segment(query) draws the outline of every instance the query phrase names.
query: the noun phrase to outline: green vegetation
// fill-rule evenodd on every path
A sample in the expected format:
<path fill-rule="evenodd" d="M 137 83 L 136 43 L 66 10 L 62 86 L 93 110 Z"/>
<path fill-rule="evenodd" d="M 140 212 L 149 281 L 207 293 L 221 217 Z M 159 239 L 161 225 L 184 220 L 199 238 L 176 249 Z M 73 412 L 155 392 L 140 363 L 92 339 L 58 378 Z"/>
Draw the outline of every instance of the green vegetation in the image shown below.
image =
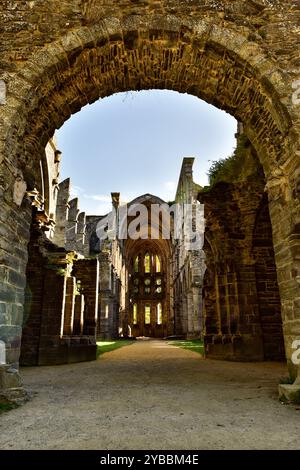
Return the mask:
<path fill-rule="evenodd" d="M 54 271 L 60 276 L 65 276 L 66 272 L 66 269 L 59 267 L 59 265 L 48 263 L 46 266 L 46 268 Z"/>
<path fill-rule="evenodd" d="M 300 391 L 299 391 L 294 394 L 293 403 L 296 404 L 300 404 Z"/>
<path fill-rule="evenodd" d="M 97 344 L 97 358 L 105 353 L 110 352 L 116 349 L 133 344 L 135 342 L 132 340 L 114 340 L 110 341 L 98 341 Z"/>
<path fill-rule="evenodd" d="M 279 401 L 284 404 L 299 405 L 300 403 L 300 392 L 298 391 L 293 394 L 290 399 L 288 399 L 283 395 L 282 394 L 279 398 Z"/>
<path fill-rule="evenodd" d="M 204 355 L 204 344 L 203 340 L 199 339 L 194 339 L 196 340 L 175 340 L 169 341 L 169 344 L 193 351 L 202 355 Z"/>
<path fill-rule="evenodd" d="M 237 141 L 237 146 L 233 154 L 225 159 L 221 159 L 217 161 L 213 161 L 208 173 L 210 187 L 205 187 L 203 192 L 206 192 L 218 182 L 224 182 L 231 183 L 243 181 L 249 176 L 257 173 L 259 166 L 253 154 L 253 149 L 250 149 L 250 143 L 245 135 L 240 135 Z"/>
<path fill-rule="evenodd" d="M 0 414 L 4 412 L 6 412 L 16 408 L 17 406 L 16 404 L 10 403 L 1 403 L 0 401 Z"/>
<path fill-rule="evenodd" d="M 293 384 L 294 382 L 294 380 L 289 376 L 285 377 L 281 377 L 279 381 L 280 384 Z"/>

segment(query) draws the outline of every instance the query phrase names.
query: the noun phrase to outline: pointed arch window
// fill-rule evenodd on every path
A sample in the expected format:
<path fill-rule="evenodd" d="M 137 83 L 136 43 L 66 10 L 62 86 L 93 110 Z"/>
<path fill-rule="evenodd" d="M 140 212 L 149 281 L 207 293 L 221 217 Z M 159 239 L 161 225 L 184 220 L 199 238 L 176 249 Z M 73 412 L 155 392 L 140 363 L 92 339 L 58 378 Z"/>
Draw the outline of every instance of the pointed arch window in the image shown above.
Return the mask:
<path fill-rule="evenodd" d="M 159 303 L 157 305 L 157 317 L 156 322 L 157 320 L 157 325 L 161 325 L 163 321 L 162 314 L 162 305 L 163 304 Z"/>
<path fill-rule="evenodd" d="M 146 253 L 144 259 L 144 272 L 147 274 L 151 273 L 151 255 L 148 253 Z"/>
<path fill-rule="evenodd" d="M 151 324 L 151 306 L 150 304 L 146 304 L 145 307 L 145 324 L 147 325 Z"/>
<path fill-rule="evenodd" d="M 133 324 L 136 325 L 138 324 L 138 307 L 136 303 L 133 306 Z"/>
<path fill-rule="evenodd" d="M 157 254 L 155 258 L 156 268 L 156 273 L 161 273 L 161 263 L 160 258 Z"/>
<path fill-rule="evenodd" d="M 136 256 L 134 260 L 134 272 L 137 273 L 139 272 L 139 256 Z"/>

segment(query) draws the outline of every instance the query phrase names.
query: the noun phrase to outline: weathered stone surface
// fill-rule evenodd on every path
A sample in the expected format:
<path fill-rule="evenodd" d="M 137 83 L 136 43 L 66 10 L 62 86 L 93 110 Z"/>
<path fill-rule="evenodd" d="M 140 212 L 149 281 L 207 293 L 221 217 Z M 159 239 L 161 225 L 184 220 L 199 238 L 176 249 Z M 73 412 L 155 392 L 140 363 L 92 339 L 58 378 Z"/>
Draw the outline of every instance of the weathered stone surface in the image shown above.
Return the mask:
<path fill-rule="evenodd" d="M 258 165 L 253 165 L 256 157 L 250 153 L 246 159 L 248 143 L 239 158 L 245 158 L 244 176 L 234 175 L 238 181 L 230 183 L 219 182 L 208 192 L 199 192 L 199 198 L 205 205 L 206 228 L 204 249 L 206 256 L 207 269 L 204 280 L 204 320 L 206 351 L 207 357 L 237 360 L 282 360 L 285 356 L 283 336 L 280 299 L 274 255 L 272 232 L 267 199 L 264 192 L 265 182 Z"/>
<path fill-rule="evenodd" d="M 77 253 L 69 253 L 63 248 L 59 248 L 46 238 L 44 232 L 33 223 L 31 230 L 31 237 L 29 245 L 29 261 L 27 267 L 27 279 L 25 309 L 23 325 L 21 354 L 20 361 L 22 365 L 49 365 L 92 360 L 96 359 L 96 348 L 95 341 L 96 333 L 91 324 L 91 319 L 94 314 L 94 324 L 97 320 L 98 282 L 99 284 L 97 264 L 97 260 L 87 260 L 87 266 L 91 265 L 87 275 L 84 279 L 81 267 L 77 267 L 78 279 L 71 275 L 78 258 Z M 83 290 L 80 296 L 82 302 L 79 314 L 75 321 L 77 290 L 77 284 L 78 280 Z"/>
<path fill-rule="evenodd" d="M 284 402 L 288 402 L 295 403 L 299 404 L 300 400 L 300 384 L 279 384 L 278 389 L 279 395 L 279 399 Z"/>
<path fill-rule="evenodd" d="M 295 375 L 297 370 L 291 361 L 292 341 L 300 338 L 299 273 L 299 234 L 300 220 L 299 175 L 300 139 L 299 88 L 297 84 L 300 78 L 299 65 L 300 50 L 299 31 L 300 12 L 296 1 L 203 0 L 167 0 L 138 2 L 94 0 L 22 1 L 2 1 L 0 5 L 0 79 L 5 82 L 6 98 L 0 106 L 0 264 L 3 275 L 0 279 L 0 303 L 5 304 L 0 324 L 15 327 L 21 325 L 20 314 L 16 318 L 16 325 L 12 324 L 12 312 L 23 304 L 24 277 L 27 260 L 27 246 L 30 236 L 31 202 L 25 197 L 20 207 L 13 201 L 16 178 L 21 170 L 29 192 L 41 185 L 41 160 L 45 163 L 45 147 L 54 133 L 70 116 L 86 104 L 119 91 L 158 88 L 191 93 L 232 114 L 242 123 L 263 167 L 270 196 L 269 204 L 287 358 L 291 373 Z M 251 266 L 246 264 L 241 273 L 244 282 L 255 283 Z M 8 349 L 8 361 L 16 364 L 19 338 Z M 257 316 L 254 299 L 245 291 L 241 296 L 241 302 L 251 301 L 253 314 L 245 314 L 248 318 Z M 221 278 L 220 283 L 221 291 L 229 287 L 230 283 Z M 224 319 L 226 310 L 218 313 Z M 238 226 L 234 236 L 240 237 Z M 54 190 L 51 179 L 49 190 Z"/>
<path fill-rule="evenodd" d="M 61 247 L 65 247 L 66 241 L 66 228 L 68 217 L 69 204 L 70 194 L 70 179 L 66 179 L 59 184 L 57 200 L 56 211 L 56 220 L 55 231 L 53 239 L 54 243 Z"/>
<path fill-rule="evenodd" d="M 15 369 L 10 366 L 6 365 L 0 365 L 0 393 L 9 389 L 21 388 L 22 386 L 22 380 L 19 374 L 18 370 Z"/>
<path fill-rule="evenodd" d="M 193 249 L 189 249 L 189 245 L 185 239 L 174 240 L 174 246 L 172 246 L 172 279 L 175 325 L 175 335 L 184 335 L 191 338 L 195 337 L 199 338 L 203 333 L 202 302 L 202 287 L 203 279 L 206 267 L 205 262 L 205 255 L 201 247 L 197 250 Z M 183 161 L 175 198 L 175 203 L 184 207 L 184 205 L 191 205 L 196 209 L 197 198 L 201 187 L 193 181 L 193 170 L 194 158 L 185 157 Z M 204 233 L 204 219 L 201 233 L 198 226 L 198 232 L 201 237 Z M 193 225 L 193 230 L 197 229 Z"/>

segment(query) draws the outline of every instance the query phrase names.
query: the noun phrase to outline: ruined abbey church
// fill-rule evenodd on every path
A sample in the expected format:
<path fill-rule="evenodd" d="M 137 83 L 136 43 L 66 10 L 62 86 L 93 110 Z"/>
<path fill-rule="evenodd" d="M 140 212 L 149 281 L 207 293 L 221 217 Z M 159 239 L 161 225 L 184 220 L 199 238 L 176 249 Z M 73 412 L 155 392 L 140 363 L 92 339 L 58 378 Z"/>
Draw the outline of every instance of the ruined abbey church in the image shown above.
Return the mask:
<path fill-rule="evenodd" d="M 31 254 L 27 267 L 27 280 L 25 296 L 25 315 L 20 360 L 22 365 L 41 365 L 92 360 L 96 358 L 96 340 L 145 336 L 163 338 L 172 336 L 189 337 L 202 337 L 202 288 L 205 269 L 205 254 L 201 248 L 189 250 L 184 239 L 177 239 L 174 235 L 174 220 L 167 220 L 158 215 L 156 225 L 151 220 L 151 207 L 168 210 L 170 204 L 153 195 L 145 194 L 125 205 L 130 218 L 124 222 L 120 216 L 115 223 L 128 226 L 135 218 L 130 215 L 130 209 L 142 204 L 148 216 L 141 220 L 137 237 L 122 237 L 123 227 L 112 236 L 102 239 L 100 235 L 101 223 L 105 231 L 110 229 L 108 222 L 113 213 L 101 216 L 90 216 L 80 211 L 78 198 L 70 199 L 70 178 L 59 183 L 60 153 L 53 138 L 46 147 L 46 164 L 41 170 L 40 187 L 31 192 L 30 196 L 34 205 L 34 216 L 32 221 L 30 246 Z M 192 169 L 194 158 L 184 158 L 174 203 L 179 207 L 186 205 L 197 206 L 200 187 L 194 182 Z M 112 210 L 118 216 L 124 208 L 120 203 L 120 193 L 112 193 Z M 50 180 L 54 189 L 47 195 L 45 191 Z"/>
<path fill-rule="evenodd" d="M 96 338 L 136 337 L 141 336 L 203 338 L 206 358 L 240 361 L 287 360 L 291 383 L 280 387 L 280 393 L 288 397 L 300 390 L 300 370 L 292 355 L 300 339 L 300 182 L 300 78 L 299 3 L 292 0 L 218 0 L 104 1 L 100 0 L 2 1 L 0 7 L 1 38 L 0 63 L 0 394 L 16 398 L 24 393 L 18 365 L 52 365 L 96 359 Z M 80 201 L 70 198 L 70 180 L 59 180 L 61 154 L 52 138 L 68 118 L 87 104 L 117 92 L 150 89 L 167 89 L 194 95 L 233 115 L 239 123 L 234 167 L 203 189 L 193 181 L 193 158 L 184 158 L 174 202 L 179 205 L 204 206 L 203 247 L 192 251 L 182 240 L 177 240 L 171 227 L 170 238 L 164 238 L 159 218 L 156 238 L 124 239 L 117 236 L 102 242 L 97 231 L 103 217 L 80 213 Z M 148 211 L 153 204 L 170 204 L 146 192 L 126 205 L 143 204 Z M 119 213 L 123 207 L 119 193 L 112 193 L 112 212 Z M 146 220 L 140 230 L 148 235 L 149 226 Z"/>

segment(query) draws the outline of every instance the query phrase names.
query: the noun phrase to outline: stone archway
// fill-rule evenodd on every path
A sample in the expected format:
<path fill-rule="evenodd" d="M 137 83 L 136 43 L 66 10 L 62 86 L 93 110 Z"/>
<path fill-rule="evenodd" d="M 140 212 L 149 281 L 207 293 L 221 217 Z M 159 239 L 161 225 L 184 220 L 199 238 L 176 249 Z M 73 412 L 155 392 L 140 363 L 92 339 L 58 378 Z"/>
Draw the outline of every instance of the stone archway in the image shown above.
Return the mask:
<path fill-rule="evenodd" d="M 142 7 L 127 7 L 124 2 L 113 2 L 110 8 L 91 2 L 73 1 L 62 7 L 63 22 L 59 21 L 56 28 L 50 26 L 50 19 L 56 24 L 51 12 L 56 10 L 53 0 L 47 1 L 48 34 L 41 28 L 40 34 L 27 40 L 23 49 L 13 35 L 9 37 L 7 48 L 1 57 L 4 65 L 0 78 L 4 80 L 7 90 L 6 103 L 0 107 L 1 131 L 0 136 L 1 220 L 6 222 L 1 239 L 1 268 L 3 272 L 0 295 L 3 314 L 1 334 L 7 344 L 7 359 L 10 364 L 18 364 L 28 242 L 32 207 L 27 197 L 19 206 L 19 180 L 23 178 L 29 190 L 33 190 L 39 177 L 40 162 L 43 158 L 45 146 L 54 132 L 74 113 L 86 104 L 119 91 L 159 88 L 191 93 L 232 114 L 243 123 L 245 132 L 255 148 L 265 172 L 267 183 L 283 318 L 287 358 L 295 376 L 296 370 L 290 362 L 292 340 L 299 337 L 300 331 L 298 245 L 297 228 L 299 223 L 297 175 L 299 171 L 299 117 L 297 113 L 297 100 L 293 100 L 297 50 L 296 32 L 292 27 L 288 39 L 284 36 L 287 49 L 293 50 L 288 59 L 276 45 L 282 40 L 282 31 L 275 28 L 280 19 L 289 21 L 292 26 L 298 23 L 292 8 L 273 10 L 274 28 L 270 28 L 270 11 L 259 0 L 247 5 L 244 1 L 221 2 L 218 9 L 208 1 L 205 8 L 194 5 L 173 6 L 172 2 L 161 1 L 157 12 L 147 5 Z M 30 30 L 44 14 L 32 3 L 25 12 L 25 22 Z M 267 29 L 269 39 L 262 40 L 263 28 Z M 0 14 L 7 15 L 3 6 Z"/>
<path fill-rule="evenodd" d="M 169 213 L 166 209 L 167 203 L 157 197 L 146 193 L 130 202 L 129 207 L 141 204 L 145 207 L 145 213 L 139 216 L 139 232 L 141 238 L 135 239 L 130 237 L 124 241 L 124 261 L 128 279 L 127 283 L 128 287 L 126 294 L 126 315 L 122 322 L 125 331 L 130 327 L 132 336 L 165 337 L 174 334 L 174 313 L 171 298 L 172 283 L 170 262 L 172 250 L 169 233 L 163 233 L 167 230 L 168 221 L 165 227 L 163 222 L 159 217 L 156 221 L 151 218 L 153 205 L 160 206 L 165 216 L 169 217 Z M 131 215 L 126 222 L 129 228 L 135 217 Z M 146 323 L 146 309 L 148 309 L 148 319 Z M 148 269 L 146 269 L 146 257 L 147 259 Z M 160 306 L 160 312 L 157 311 Z"/>

